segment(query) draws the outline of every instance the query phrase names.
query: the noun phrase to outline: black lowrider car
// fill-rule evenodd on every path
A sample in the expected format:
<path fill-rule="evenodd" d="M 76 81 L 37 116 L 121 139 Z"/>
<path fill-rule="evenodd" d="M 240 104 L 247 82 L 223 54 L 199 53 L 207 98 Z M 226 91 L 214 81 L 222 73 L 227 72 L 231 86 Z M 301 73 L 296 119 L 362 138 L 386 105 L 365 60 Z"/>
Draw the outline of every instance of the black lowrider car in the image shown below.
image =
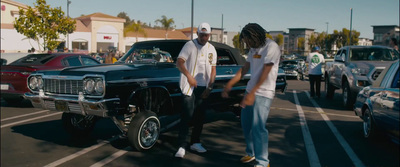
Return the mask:
<path fill-rule="evenodd" d="M 114 64 L 104 64 L 96 66 L 67 68 L 62 70 L 48 71 L 41 71 L 30 75 L 28 79 L 28 85 L 31 91 L 25 94 L 25 98 L 29 99 L 34 107 L 63 112 L 62 121 L 67 131 L 74 135 L 84 135 L 90 132 L 98 118 L 111 118 L 117 126 L 127 137 L 131 146 L 140 151 L 150 149 L 156 142 L 160 133 L 177 124 L 179 120 L 181 93 L 179 86 L 180 73 L 175 64 L 178 55 L 187 40 L 160 40 L 156 41 L 136 42 L 127 53 Z M 232 78 L 245 62 L 244 58 L 240 55 L 238 51 L 224 44 L 210 42 L 215 46 L 217 53 L 217 77 L 209 101 L 210 106 L 219 111 L 225 111 L 241 100 L 250 75 L 246 75 L 232 90 L 228 99 L 221 98 L 221 93 L 226 83 Z"/>

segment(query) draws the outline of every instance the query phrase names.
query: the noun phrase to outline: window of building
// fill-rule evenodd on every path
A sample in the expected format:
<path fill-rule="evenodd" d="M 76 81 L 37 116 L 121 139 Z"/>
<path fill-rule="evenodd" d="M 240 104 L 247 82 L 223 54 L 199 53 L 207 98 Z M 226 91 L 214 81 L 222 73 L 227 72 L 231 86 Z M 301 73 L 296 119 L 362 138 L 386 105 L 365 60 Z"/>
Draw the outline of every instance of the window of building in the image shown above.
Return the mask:
<path fill-rule="evenodd" d="M 383 41 L 382 40 L 383 34 L 374 34 L 374 41 L 379 42 Z"/>
<path fill-rule="evenodd" d="M 84 50 L 88 50 L 88 42 L 72 42 L 72 49 Z"/>

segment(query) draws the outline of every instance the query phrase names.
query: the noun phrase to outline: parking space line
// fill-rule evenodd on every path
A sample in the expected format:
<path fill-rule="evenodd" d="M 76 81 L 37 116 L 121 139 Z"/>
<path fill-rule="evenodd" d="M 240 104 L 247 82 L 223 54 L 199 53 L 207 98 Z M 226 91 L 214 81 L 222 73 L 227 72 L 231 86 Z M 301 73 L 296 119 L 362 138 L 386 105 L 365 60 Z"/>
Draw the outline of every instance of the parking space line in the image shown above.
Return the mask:
<path fill-rule="evenodd" d="M 356 118 L 360 118 L 357 116 L 349 115 L 339 114 L 329 113 L 323 112 L 323 114 L 337 116 L 343 117 Z M 278 110 L 296 111 L 299 111 L 296 109 L 285 108 L 275 107 L 271 107 L 271 109 Z M 303 110 L 302 109 L 303 112 L 308 113 L 315 113 L 319 114 L 321 113 L 317 111 Z"/>
<path fill-rule="evenodd" d="M 321 167 L 317 153 L 308 127 L 305 117 L 304 113 L 301 107 L 295 90 L 293 90 L 294 99 L 295 101 L 297 110 L 299 115 L 300 123 L 306 148 L 309 161 L 310 165 L 310 167 Z"/>
<path fill-rule="evenodd" d="M 40 111 L 32 113 L 21 115 L 16 116 L 8 118 L 3 119 L 0 121 L 5 121 L 14 119 L 28 116 L 42 113 L 50 111 L 48 110 L 43 110 L 41 111 Z"/>
<path fill-rule="evenodd" d="M 324 120 L 327 124 L 331 131 L 332 131 L 336 138 L 344 149 L 347 154 L 351 160 L 352 160 L 354 165 L 357 167 L 366 167 L 354 152 L 346 141 L 340 133 L 327 116 L 324 112 L 315 101 L 311 98 L 309 93 L 306 90 L 305 92 L 307 96 L 310 100 L 314 106 L 320 114 Z"/>
<path fill-rule="evenodd" d="M 103 141 L 97 144 L 90 147 L 84 149 L 68 156 L 53 162 L 45 166 L 46 167 L 54 167 L 64 163 L 73 159 L 77 157 L 87 153 L 100 147 L 113 141 L 117 139 L 119 137 L 114 137 L 108 140 Z"/>
<path fill-rule="evenodd" d="M 42 116 L 36 117 L 30 119 L 26 119 L 21 121 L 14 122 L 9 124 L 1 125 L 1 128 L 3 128 L 19 124 L 35 120 L 43 118 L 52 116 L 61 114 L 63 112 L 56 112 L 58 113 L 54 113 Z"/>
<path fill-rule="evenodd" d="M 105 165 L 119 157 L 123 155 L 129 151 L 131 147 L 128 147 L 124 148 L 125 149 L 119 151 L 108 157 L 90 166 L 91 167 L 101 167 Z"/>

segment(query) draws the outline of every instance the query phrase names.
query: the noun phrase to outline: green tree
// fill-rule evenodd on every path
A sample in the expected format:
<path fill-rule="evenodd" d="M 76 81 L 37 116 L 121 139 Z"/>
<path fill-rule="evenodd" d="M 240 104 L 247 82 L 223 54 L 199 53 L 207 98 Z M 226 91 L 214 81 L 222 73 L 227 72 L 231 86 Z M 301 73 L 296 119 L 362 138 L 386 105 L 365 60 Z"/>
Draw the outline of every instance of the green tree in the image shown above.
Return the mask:
<path fill-rule="evenodd" d="M 273 40 L 273 39 L 272 35 L 271 35 L 267 33 L 266 34 L 266 38 L 268 38 Z"/>
<path fill-rule="evenodd" d="M 128 26 L 129 25 L 133 22 L 134 22 L 134 21 L 130 19 L 130 18 L 127 14 L 126 12 L 120 12 L 117 16 L 117 17 L 125 19 L 127 21 L 124 23 L 124 27 Z"/>
<path fill-rule="evenodd" d="M 165 39 L 169 38 L 168 37 L 168 30 L 174 28 L 174 20 L 171 18 L 167 18 L 164 14 L 161 19 L 158 19 L 154 22 L 158 23 L 162 23 L 161 24 L 163 28 L 164 29 L 166 30 Z"/>
<path fill-rule="evenodd" d="M 282 34 L 278 34 L 277 37 L 276 35 L 274 41 L 280 46 L 282 46 L 284 41 L 284 36 Z"/>
<path fill-rule="evenodd" d="M 129 25 L 124 28 L 124 35 L 125 37 L 128 32 L 132 32 L 136 33 L 136 43 L 138 40 L 138 34 L 142 34 L 146 37 L 147 37 L 147 33 L 145 31 L 142 27 L 139 21 L 136 23 L 137 22 L 133 22 Z"/>
<path fill-rule="evenodd" d="M 66 17 L 64 13 L 61 9 L 61 7 L 51 8 L 50 9 L 50 5 L 47 5 L 45 0 L 38 0 L 34 4 L 34 9 L 30 6 L 25 10 L 19 7 L 19 17 L 15 19 L 14 26 L 18 33 L 22 34 L 28 38 L 35 40 L 39 45 L 39 50 L 41 50 L 41 45 L 43 49 L 53 50 L 61 43 L 57 40 L 60 34 L 66 35 L 73 32 L 75 28 L 76 21 L 72 19 Z M 43 39 L 43 43 L 39 42 Z"/>
<path fill-rule="evenodd" d="M 297 40 L 298 43 L 297 44 L 298 51 L 299 53 L 305 50 L 305 43 L 306 41 L 304 37 L 299 37 Z"/>
<path fill-rule="evenodd" d="M 243 42 L 240 41 L 239 36 L 240 38 L 240 33 L 239 33 L 235 35 L 232 40 L 233 42 L 234 48 L 237 48 L 242 55 L 245 54 L 244 51 L 244 46 Z"/>

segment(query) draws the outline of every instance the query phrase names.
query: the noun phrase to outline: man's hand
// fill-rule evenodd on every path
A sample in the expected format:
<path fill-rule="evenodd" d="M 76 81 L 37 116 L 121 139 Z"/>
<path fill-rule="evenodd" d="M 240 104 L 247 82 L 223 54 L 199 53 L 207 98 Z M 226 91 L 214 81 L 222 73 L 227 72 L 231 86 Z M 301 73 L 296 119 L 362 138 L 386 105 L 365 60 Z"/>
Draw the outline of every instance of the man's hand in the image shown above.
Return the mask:
<path fill-rule="evenodd" d="M 255 94 L 249 93 L 251 94 L 246 94 L 242 101 L 241 101 L 240 105 L 243 109 L 244 108 L 247 106 L 252 106 L 254 104 L 255 98 Z"/>
<path fill-rule="evenodd" d="M 231 87 L 230 86 L 226 86 L 222 92 L 221 95 L 223 98 L 229 98 L 229 93 L 231 89 Z"/>
<path fill-rule="evenodd" d="M 212 91 L 206 88 L 202 94 L 201 97 L 202 99 L 206 99 L 210 94 L 211 92 Z"/>
<path fill-rule="evenodd" d="M 193 87 L 197 88 L 197 81 L 191 76 L 187 78 L 188 82 L 191 87 Z"/>

